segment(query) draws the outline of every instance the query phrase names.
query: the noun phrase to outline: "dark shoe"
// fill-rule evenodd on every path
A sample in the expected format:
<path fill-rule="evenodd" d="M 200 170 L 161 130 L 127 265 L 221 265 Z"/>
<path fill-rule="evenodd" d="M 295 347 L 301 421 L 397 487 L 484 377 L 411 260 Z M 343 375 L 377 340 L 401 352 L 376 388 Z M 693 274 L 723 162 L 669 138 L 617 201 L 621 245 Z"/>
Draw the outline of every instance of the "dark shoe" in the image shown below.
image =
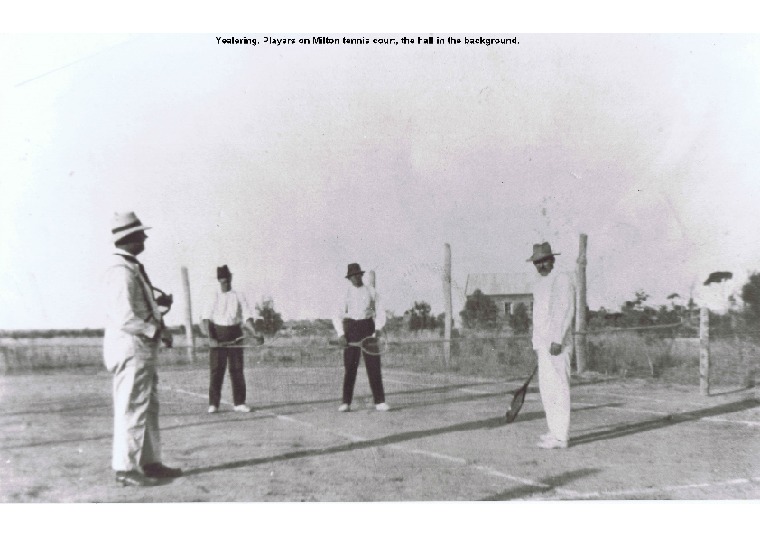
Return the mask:
<path fill-rule="evenodd" d="M 165 466 L 161 463 L 150 463 L 142 467 L 145 475 L 151 478 L 176 478 L 182 476 L 182 470 L 177 468 L 172 468 Z"/>
<path fill-rule="evenodd" d="M 142 474 L 136 471 L 131 471 L 127 472 L 123 471 L 117 471 L 115 477 L 116 482 L 124 486 L 152 486 L 157 484 L 157 480 Z"/>

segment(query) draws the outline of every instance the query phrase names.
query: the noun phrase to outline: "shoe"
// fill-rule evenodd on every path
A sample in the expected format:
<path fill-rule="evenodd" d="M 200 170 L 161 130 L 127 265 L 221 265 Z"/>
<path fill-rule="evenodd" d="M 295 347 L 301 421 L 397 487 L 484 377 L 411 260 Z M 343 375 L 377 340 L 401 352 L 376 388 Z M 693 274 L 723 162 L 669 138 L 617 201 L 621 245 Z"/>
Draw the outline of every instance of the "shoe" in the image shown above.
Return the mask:
<path fill-rule="evenodd" d="M 536 445 L 539 447 L 545 449 L 564 449 L 568 447 L 568 442 L 559 440 L 550 436 L 546 438 L 542 437 L 541 441 Z"/>
<path fill-rule="evenodd" d="M 242 404 L 234 406 L 234 411 L 236 412 L 240 412 L 247 413 L 252 411 L 252 408 L 245 404 Z"/>
<path fill-rule="evenodd" d="M 116 482 L 124 486 L 136 486 L 140 487 L 157 485 L 158 481 L 154 478 L 144 475 L 137 471 L 117 471 L 115 477 Z"/>
<path fill-rule="evenodd" d="M 375 407 L 377 411 L 389 411 L 390 409 L 389 405 L 387 403 L 383 402 L 384 403 L 377 404 Z"/>
<path fill-rule="evenodd" d="M 182 470 L 177 468 L 172 468 L 165 466 L 161 463 L 151 463 L 143 466 L 144 475 L 150 478 L 176 478 L 182 476 Z"/>
<path fill-rule="evenodd" d="M 338 409 L 339 412 L 349 412 L 350 410 L 350 405 L 344 403 L 340 405 Z"/>
<path fill-rule="evenodd" d="M 210 405 L 208 408 L 208 413 L 212 414 L 218 412 L 218 407 L 214 405 Z"/>
<path fill-rule="evenodd" d="M 540 441 L 543 442 L 545 442 L 554 439 L 554 436 L 550 433 L 546 433 L 540 436 Z"/>

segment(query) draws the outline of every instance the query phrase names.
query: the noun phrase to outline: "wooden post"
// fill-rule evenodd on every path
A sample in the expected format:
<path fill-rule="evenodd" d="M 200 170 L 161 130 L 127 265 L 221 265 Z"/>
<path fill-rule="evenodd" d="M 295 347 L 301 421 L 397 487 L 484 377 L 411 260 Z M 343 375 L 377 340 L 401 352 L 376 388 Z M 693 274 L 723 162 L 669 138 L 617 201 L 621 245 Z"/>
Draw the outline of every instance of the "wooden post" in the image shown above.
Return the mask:
<path fill-rule="evenodd" d="M 186 267 L 182 266 L 181 270 L 185 303 L 185 317 L 184 321 L 186 334 L 187 353 L 189 361 L 194 361 L 194 349 L 195 345 L 194 340 L 192 317 L 191 296 L 188 272 Z"/>
<path fill-rule="evenodd" d="M 575 323 L 575 328 L 576 334 L 575 341 L 576 367 L 577 373 L 583 373 L 586 367 L 587 345 L 587 287 L 586 283 L 587 249 L 587 234 L 580 234 L 579 256 L 577 262 L 576 316 Z"/>
<path fill-rule="evenodd" d="M 369 272 L 368 270 L 368 283 L 371 287 L 376 288 L 376 277 L 375 272 L 374 270 L 370 270 Z"/>
<path fill-rule="evenodd" d="M 709 309 L 703 306 L 700 310 L 700 366 L 699 370 L 700 378 L 700 395 L 709 395 L 710 348 L 709 339 Z"/>
<path fill-rule="evenodd" d="M 443 282 L 444 310 L 445 315 L 444 334 L 444 365 L 448 368 L 450 363 L 451 351 L 452 312 L 451 274 L 451 249 L 449 244 L 445 243 L 444 263 L 443 272 Z"/>

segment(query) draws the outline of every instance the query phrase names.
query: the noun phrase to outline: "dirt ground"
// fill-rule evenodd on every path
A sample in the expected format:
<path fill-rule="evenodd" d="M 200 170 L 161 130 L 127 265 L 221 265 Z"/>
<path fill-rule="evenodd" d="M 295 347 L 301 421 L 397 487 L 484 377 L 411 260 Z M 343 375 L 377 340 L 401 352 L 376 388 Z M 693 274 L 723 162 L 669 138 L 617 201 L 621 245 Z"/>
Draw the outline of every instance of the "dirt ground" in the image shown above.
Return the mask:
<path fill-rule="evenodd" d="M 518 377 L 506 382 L 450 375 L 430 375 L 389 368 L 384 371 L 390 413 L 376 412 L 370 404 L 366 375 L 360 370 L 353 412 L 337 413 L 341 376 L 340 368 L 247 368 L 249 401 L 256 411 L 246 415 L 231 412 L 229 379 L 225 380 L 222 411 L 215 415 L 206 414 L 208 372 L 203 366 L 161 368 L 161 425 L 165 464 L 184 468 L 185 476 L 151 488 L 123 488 L 114 484 L 110 461 L 112 423 L 109 374 L 99 369 L 0 376 L 0 501 L 8 503 L 53 502 L 339 502 L 487 500 L 691 500 L 760 499 L 760 399 L 757 389 L 716 388 L 711 396 L 700 396 L 696 388 L 641 380 L 574 379 L 572 394 L 571 443 L 569 449 L 545 451 L 534 446 L 547 427 L 538 393 L 533 387 L 516 422 L 506 426 L 502 420 L 511 391 L 521 383 Z"/>

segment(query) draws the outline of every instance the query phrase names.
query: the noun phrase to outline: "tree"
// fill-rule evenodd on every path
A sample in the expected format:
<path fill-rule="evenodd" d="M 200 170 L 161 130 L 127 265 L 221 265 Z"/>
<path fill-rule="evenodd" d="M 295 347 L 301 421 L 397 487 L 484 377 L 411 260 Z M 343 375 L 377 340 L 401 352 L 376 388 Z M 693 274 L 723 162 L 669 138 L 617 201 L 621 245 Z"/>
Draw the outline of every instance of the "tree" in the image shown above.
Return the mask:
<path fill-rule="evenodd" d="M 275 311 L 273 301 L 271 298 L 263 300 L 261 304 L 257 304 L 256 307 L 257 312 L 260 318 L 255 321 L 255 328 L 258 333 L 271 336 L 275 334 L 283 325 L 283 321 L 281 315 Z"/>
<path fill-rule="evenodd" d="M 528 315 L 526 304 L 519 301 L 515 306 L 512 314 L 509 319 L 509 324 L 515 333 L 519 334 L 528 332 L 531 326 L 531 320 Z"/>
<path fill-rule="evenodd" d="M 621 308 L 622 315 L 621 319 L 623 326 L 642 326 L 654 324 L 657 318 L 657 311 L 653 308 L 644 304 L 651 295 L 642 290 L 635 291 L 635 299 L 631 301 L 625 301 Z"/>
<path fill-rule="evenodd" d="M 706 286 L 712 283 L 721 283 L 731 279 L 733 275 L 731 272 L 725 271 L 718 271 L 710 274 L 706 280 L 702 285 Z"/>
<path fill-rule="evenodd" d="M 496 305 L 490 297 L 486 296 L 477 288 L 473 294 L 467 297 L 466 303 L 464 309 L 459 313 L 464 327 L 469 328 L 491 328 L 498 324 L 498 309 Z"/>
<path fill-rule="evenodd" d="M 423 301 L 421 302 L 415 302 L 413 308 L 405 312 L 405 315 L 408 319 L 408 328 L 413 331 L 427 329 L 434 329 L 436 326 L 436 318 L 431 313 L 431 306 Z"/>
<path fill-rule="evenodd" d="M 384 331 L 389 332 L 398 332 L 403 328 L 404 324 L 404 317 L 395 315 L 394 311 L 386 310 L 386 322 L 384 327 Z"/>
<path fill-rule="evenodd" d="M 760 273 L 754 272 L 756 273 L 751 274 L 748 281 L 743 285 L 741 292 L 741 297 L 745 306 L 745 312 L 748 317 L 758 320 L 760 320 Z"/>

